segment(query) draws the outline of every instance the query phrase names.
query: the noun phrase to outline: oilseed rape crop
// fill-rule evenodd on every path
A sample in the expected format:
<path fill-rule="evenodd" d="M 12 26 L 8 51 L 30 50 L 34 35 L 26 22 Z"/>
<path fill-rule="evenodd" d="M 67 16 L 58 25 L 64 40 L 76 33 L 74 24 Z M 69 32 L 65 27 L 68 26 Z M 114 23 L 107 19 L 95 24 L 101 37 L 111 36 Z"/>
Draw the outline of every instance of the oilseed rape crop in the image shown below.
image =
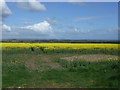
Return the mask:
<path fill-rule="evenodd" d="M 114 49 L 118 49 L 118 44 L 94 44 L 82 43 L 78 44 L 77 42 L 77 44 L 67 43 L 2 43 L 2 49 L 17 48 L 28 48 L 32 47 L 37 48 L 44 47 L 46 49 L 84 49 L 82 48 L 86 49 L 99 48 Z"/>
<path fill-rule="evenodd" d="M 12 51 L 17 50 L 25 51 L 26 52 L 28 50 L 36 52 L 47 53 L 85 53 L 83 54 L 92 53 L 103 53 L 108 54 L 106 53 L 111 54 L 117 54 L 118 52 L 117 53 L 118 49 L 118 45 L 120 44 L 108 44 L 92 43 L 2 43 L 2 50 L 11 50 L 12 48 Z"/>

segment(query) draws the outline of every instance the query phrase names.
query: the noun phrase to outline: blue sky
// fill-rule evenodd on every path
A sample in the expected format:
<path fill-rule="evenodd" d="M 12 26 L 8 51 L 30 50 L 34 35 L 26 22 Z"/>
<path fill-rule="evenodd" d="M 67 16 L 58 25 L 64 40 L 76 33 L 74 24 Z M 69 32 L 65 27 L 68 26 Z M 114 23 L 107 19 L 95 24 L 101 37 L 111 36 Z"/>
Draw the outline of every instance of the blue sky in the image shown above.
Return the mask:
<path fill-rule="evenodd" d="M 25 3 L 26 2 L 20 3 L 22 2 L 17 3 L 13 2 L 8 2 L 10 3 L 6 3 L 6 7 L 9 9 L 7 15 L 3 15 L 3 39 L 75 39 L 79 40 L 84 39 L 105 40 L 117 40 L 118 38 L 118 3 L 116 2 L 79 2 L 81 3 L 75 2 L 45 2 L 39 3 L 41 2 L 34 2 L 36 3 L 31 2 Z"/>

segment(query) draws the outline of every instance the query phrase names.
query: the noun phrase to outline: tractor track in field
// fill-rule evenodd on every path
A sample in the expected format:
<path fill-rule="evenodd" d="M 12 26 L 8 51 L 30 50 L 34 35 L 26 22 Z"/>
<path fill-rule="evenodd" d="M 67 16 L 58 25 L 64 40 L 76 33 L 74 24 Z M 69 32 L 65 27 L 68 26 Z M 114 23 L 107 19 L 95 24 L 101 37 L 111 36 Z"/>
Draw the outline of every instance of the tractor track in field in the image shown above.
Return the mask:
<path fill-rule="evenodd" d="M 49 57 L 45 56 L 40 55 L 42 56 L 38 57 L 34 57 L 25 61 L 25 65 L 29 70 L 30 72 L 32 70 L 43 71 L 47 70 L 51 68 L 52 69 L 58 69 L 56 70 L 61 69 L 63 69 L 63 67 L 57 63 L 52 61 Z M 45 62 L 40 64 L 36 62 L 40 62 L 38 61 L 42 61 Z M 40 66 L 45 66 L 43 67 Z M 44 68 L 45 67 L 47 68 Z"/>

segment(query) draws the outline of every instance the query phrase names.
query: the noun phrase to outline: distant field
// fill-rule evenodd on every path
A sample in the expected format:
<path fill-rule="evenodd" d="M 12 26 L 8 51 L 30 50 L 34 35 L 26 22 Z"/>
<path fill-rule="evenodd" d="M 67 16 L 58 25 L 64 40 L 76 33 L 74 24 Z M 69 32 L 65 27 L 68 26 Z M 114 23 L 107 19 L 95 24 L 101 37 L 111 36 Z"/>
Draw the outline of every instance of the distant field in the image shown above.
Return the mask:
<path fill-rule="evenodd" d="M 10 87 L 21 88 L 31 88 L 35 87 L 40 88 L 68 88 L 66 87 L 75 88 L 92 88 L 96 87 L 98 88 L 102 87 L 107 88 L 116 88 L 118 87 L 118 83 L 120 72 L 118 72 L 120 68 L 118 56 L 118 51 L 119 53 L 118 45 L 120 44 L 101 44 L 97 43 L 93 44 L 89 43 L 77 43 L 73 44 L 69 43 L 2 43 L 2 56 L 3 60 L 2 64 L 3 72 L 2 78 L 3 76 L 3 87 L 6 88 Z"/>

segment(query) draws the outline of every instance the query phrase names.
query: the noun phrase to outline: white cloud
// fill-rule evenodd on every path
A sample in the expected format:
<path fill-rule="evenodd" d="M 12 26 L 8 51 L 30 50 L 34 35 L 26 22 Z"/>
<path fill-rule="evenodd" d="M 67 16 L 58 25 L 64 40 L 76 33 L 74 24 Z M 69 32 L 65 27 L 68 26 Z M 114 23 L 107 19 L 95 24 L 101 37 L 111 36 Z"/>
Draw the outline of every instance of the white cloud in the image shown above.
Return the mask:
<path fill-rule="evenodd" d="M 57 2 L 119 2 L 119 0 L 57 0 Z M 26 2 L 28 1 L 28 0 L 7 0 L 5 1 L 12 2 L 24 2 L 22 1 Z M 36 1 L 45 2 L 56 2 L 56 0 L 38 0 Z M 33 0 L 30 0 L 29 1 L 34 2 Z"/>
<path fill-rule="evenodd" d="M 74 31 L 76 32 L 85 33 L 89 33 L 91 31 L 89 29 L 85 30 L 77 28 L 75 28 Z"/>
<path fill-rule="evenodd" d="M 24 29 L 31 30 L 42 33 L 43 34 L 48 34 L 52 32 L 52 28 L 50 24 L 46 21 L 44 21 L 36 24 L 23 27 L 20 28 Z"/>
<path fill-rule="evenodd" d="M 90 20 L 102 18 L 105 16 L 92 16 L 90 17 L 79 17 L 74 19 L 74 21 L 79 21 L 86 20 Z"/>
<path fill-rule="evenodd" d="M 53 18 L 47 18 L 47 20 L 50 24 L 54 25 L 58 25 L 59 23 Z"/>
<path fill-rule="evenodd" d="M 4 24 L 2 26 L 2 30 L 5 31 L 11 31 L 11 27 Z"/>
<path fill-rule="evenodd" d="M 12 14 L 11 10 L 10 10 L 4 0 L 1 0 L 0 3 L 0 12 L 3 12 L 1 13 L 0 14 L 0 18 L 2 16 L 3 17 L 8 16 Z"/>
<path fill-rule="evenodd" d="M 46 9 L 46 7 L 38 1 L 37 0 L 33 0 L 31 3 L 30 0 L 27 0 L 27 2 L 17 2 L 18 7 L 21 8 L 26 9 L 24 10 L 35 11 L 45 11 Z"/>

